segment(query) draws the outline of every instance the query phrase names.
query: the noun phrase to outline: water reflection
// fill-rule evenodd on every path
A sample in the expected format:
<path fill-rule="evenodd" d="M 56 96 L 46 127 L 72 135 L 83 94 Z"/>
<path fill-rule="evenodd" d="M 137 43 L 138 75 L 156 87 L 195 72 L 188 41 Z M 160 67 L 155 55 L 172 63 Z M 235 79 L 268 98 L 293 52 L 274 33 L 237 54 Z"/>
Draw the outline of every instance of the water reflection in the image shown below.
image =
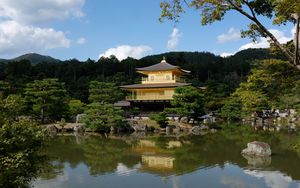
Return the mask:
<path fill-rule="evenodd" d="M 91 187 L 170 187 L 176 188 L 191 187 L 197 187 L 202 184 L 205 187 L 244 187 L 248 188 L 261 187 L 284 188 L 295 187 L 299 188 L 300 172 L 296 167 L 300 164 L 300 159 L 297 154 L 282 147 L 276 138 L 270 137 L 262 138 L 268 140 L 276 154 L 270 158 L 245 158 L 239 153 L 245 146 L 248 140 L 253 138 L 242 135 L 235 137 L 221 133 L 206 135 L 202 137 L 197 136 L 191 137 L 172 137 L 152 136 L 141 139 L 134 137 L 130 137 L 124 136 L 120 137 L 112 136 L 107 138 L 98 136 L 84 136 L 79 139 L 71 135 L 55 137 L 46 151 L 52 159 L 52 168 L 47 169 L 33 184 L 37 188 L 58 187 L 62 188 Z"/>
<path fill-rule="evenodd" d="M 136 173 L 141 167 L 141 164 L 140 163 L 135 165 L 131 168 L 130 168 L 125 165 L 121 163 L 119 163 L 117 167 L 115 172 L 116 172 L 117 175 L 122 176 L 128 176 L 132 174 L 132 173 Z"/>
<path fill-rule="evenodd" d="M 288 188 L 292 186 L 292 183 L 293 181 L 291 177 L 284 174 L 278 171 L 267 171 L 249 170 L 245 170 L 245 173 L 258 178 L 262 178 L 267 186 L 271 188 Z M 293 184 L 296 185 L 296 184 L 297 183 Z"/>

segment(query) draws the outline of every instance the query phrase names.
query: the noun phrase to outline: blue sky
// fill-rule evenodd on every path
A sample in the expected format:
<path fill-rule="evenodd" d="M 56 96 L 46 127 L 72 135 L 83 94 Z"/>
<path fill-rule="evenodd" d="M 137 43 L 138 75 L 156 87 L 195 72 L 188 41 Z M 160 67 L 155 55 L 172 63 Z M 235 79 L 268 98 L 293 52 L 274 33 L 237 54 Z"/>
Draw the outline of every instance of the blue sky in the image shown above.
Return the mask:
<path fill-rule="evenodd" d="M 85 60 L 89 58 L 96 60 L 101 56 L 107 56 L 114 54 L 120 59 L 131 56 L 137 59 L 147 55 L 156 54 L 172 51 L 207 51 L 219 55 L 227 55 L 235 53 L 239 50 L 254 47 L 267 47 L 268 44 L 266 39 L 259 40 L 257 44 L 253 44 L 250 39 L 241 39 L 239 33 L 241 29 L 245 28 L 249 21 L 245 18 L 233 12 L 228 13 L 224 20 L 208 26 L 201 26 L 199 12 L 190 9 L 182 17 L 177 25 L 172 22 L 167 20 L 161 24 L 158 20 L 161 11 L 159 5 L 162 0 L 115 0 L 117 1 L 98 0 L 0 0 L 0 58 L 11 58 L 26 53 L 34 52 L 52 56 L 63 60 L 75 58 L 81 60 Z M 274 26 L 266 20 L 262 20 L 266 23 L 268 29 L 283 42 L 292 39 L 292 25 L 279 26 Z"/>

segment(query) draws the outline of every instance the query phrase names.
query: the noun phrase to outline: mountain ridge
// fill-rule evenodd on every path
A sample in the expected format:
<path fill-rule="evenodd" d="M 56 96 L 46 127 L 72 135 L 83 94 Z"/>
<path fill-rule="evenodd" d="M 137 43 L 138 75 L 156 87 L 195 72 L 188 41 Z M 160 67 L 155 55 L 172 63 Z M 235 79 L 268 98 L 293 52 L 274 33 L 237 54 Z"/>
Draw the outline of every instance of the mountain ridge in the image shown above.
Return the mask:
<path fill-rule="evenodd" d="M 21 55 L 11 59 L 1 59 L 0 57 L 0 62 L 4 62 L 5 63 L 15 61 L 27 60 L 31 62 L 32 65 L 37 64 L 45 62 L 50 63 L 54 63 L 61 62 L 61 60 L 57 59 L 47 55 L 43 55 L 36 53 L 28 53 Z"/>

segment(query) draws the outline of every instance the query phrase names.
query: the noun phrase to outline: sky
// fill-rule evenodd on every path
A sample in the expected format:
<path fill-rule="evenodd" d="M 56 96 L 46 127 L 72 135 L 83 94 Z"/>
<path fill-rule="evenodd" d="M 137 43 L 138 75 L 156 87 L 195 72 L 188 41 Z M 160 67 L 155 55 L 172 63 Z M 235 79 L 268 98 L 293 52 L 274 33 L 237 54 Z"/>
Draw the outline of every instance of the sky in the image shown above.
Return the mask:
<path fill-rule="evenodd" d="M 253 43 L 250 39 L 242 39 L 239 32 L 246 27 L 250 23 L 246 18 L 234 12 L 229 12 L 221 22 L 217 22 L 207 26 L 200 25 L 200 13 L 190 8 L 180 19 L 180 23 L 176 23 L 166 20 L 162 23 L 158 20 L 161 10 L 159 5 L 162 0 L 116 0 L 112 1 L 104 0 L 0 0 L 0 58 L 9 59 L 27 53 L 38 53 L 51 56 L 58 59 L 66 60 L 75 58 L 79 60 L 84 61 L 88 59 L 98 60 L 100 56 L 108 57 L 113 54 L 120 60 L 127 58 L 129 56 L 138 59 L 148 55 L 158 54 L 173 51 L 203 51 L 213 53 L 217 55 L 226 56 L 231 55 L 241 50 L 249 48 L 263 48 L 268 47 L 268 43 L 267 39 L 260 38 L 257 43 Z M 287 42 L 293 38 L 293 25 L 274 26 L 267 20 L 261 20 L 273 34 L 278 37 L 280 42 Z"/>

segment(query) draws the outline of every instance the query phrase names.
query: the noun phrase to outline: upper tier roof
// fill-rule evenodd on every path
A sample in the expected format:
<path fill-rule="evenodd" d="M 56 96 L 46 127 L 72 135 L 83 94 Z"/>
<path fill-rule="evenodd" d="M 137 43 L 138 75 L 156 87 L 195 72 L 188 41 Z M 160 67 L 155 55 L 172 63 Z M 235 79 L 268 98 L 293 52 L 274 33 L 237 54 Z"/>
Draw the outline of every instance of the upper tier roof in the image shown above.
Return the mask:
<path fill-rule="evenodd" d="M 180 68 L 179 66 L 175 66 L 170 64 L 166 62 L 165 57 L 160 63 L 152 65 L 147 67 L 137 68 L 138 71 L 160 71 L 175 70 L 177 69 L 178 70 L 185 73 L 187 73 L 191 72 Z"/>

